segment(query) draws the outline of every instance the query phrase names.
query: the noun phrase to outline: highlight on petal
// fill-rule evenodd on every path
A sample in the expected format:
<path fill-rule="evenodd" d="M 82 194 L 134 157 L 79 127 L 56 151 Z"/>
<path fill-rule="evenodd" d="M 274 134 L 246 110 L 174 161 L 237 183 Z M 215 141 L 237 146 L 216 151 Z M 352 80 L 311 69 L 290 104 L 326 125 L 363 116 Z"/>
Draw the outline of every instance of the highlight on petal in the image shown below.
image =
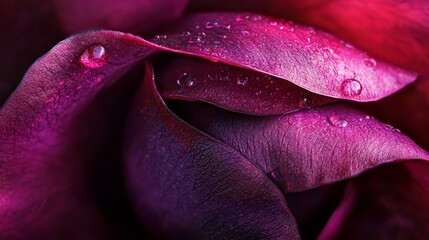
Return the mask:
<path fill-rule="evenodd" d="M 235 112 L 239 112 L 252 115 L 265 115 L 282 114 L 298 110 L 304 108 L 319 106 L 336 100 L 334 99 L 315 94 L 305 90 L 287 81 L 264 74 L 219 63 L 214 63 L 195 58 L 183 57 L 177 57 L 166 65 L 157 76 L 157 84 L 163 97 L 171 99 L 180 99 L 204 101 Z"/>
<path fill-rule="evenodd" d="M 106 217 L 101 212 L 102 205 L 96 195 L 100 188 L 95 191 L 92 187 L 101 185 L 94 176 L 98 176 L 109 164 L 117 164 L 122 122 L 130 99 L 129 94 L 133 87 L 132 79 L 127 79 L 117 84 L 114 83 L 139 60 L 152 51 L 143 47 L 133 36 L 121 33 L 108 31 L 97 31 L 79 34 L 61 42 L 32 66 L 28 71 L 19 87 L 0 110 L 0 239 L 103 239 L 107 237 Z M 116 176 L 109 176 L 105 183 L 111 183 L 112 179 L 121 180 Z"/>
<path fill-rule="evenodd" d="M 285 193 L 301 191 L 351 178 L 379 165 L 395 161 L 409 159 L 429 159 L 429 154 L 418 146 L 410 139 L 392 127 L 381 123 L 371 117 L 349 107 L 339 104 L 331 104 L 313 109 L 303 110 L 285 115 L 266 117 L 253 117 L 236 114 L 214 108 L 202 107 L 198 105 L 191 107 L 189 102 L 184 105 L 176 104 L 177 111 L 180 116 L 191 124 L 219 140 L 238 150 L 248 159 L 263 170 Z"/>
<path fill-rule="evenodd" d="M 248 161 L 237 151 L 215 140 L 184 123 L 168 110 L 155 88 L 153 72 L 147 71 L 143 86 L 139 90 L 133 104 L 126 127 L 124 150 L 129 191 L 130 195 L 143 223 L 148 225 L 162 237 L 173 237 L 177 239 L 217 239 L 221 238 L 298 239 L 299 235 L 294 219 L 288 208 L 280 191 L 259 168 Z"/>
<path fill-rule="evenodd" d="M 382 61 L 376 60 L 370 56 L 333 36 L 319 30 L 255 14 L 241 13 L 206 13 L 193 15 L 188 17 L 175 26 L 169 34 L 157 36 L 152 42 L 165 47 L 165 50 L 197 56 L 257 71 L 287 80 L 312 92 L 326 96 L 363 102 L 377 100 L 395 92 L 416 79 L 415 74 L 390 65 Z"/>
<path fill-rule="evenodd" d="M 280 0 L 255 1 L 241 0 L 232 1 L 224 0 L 213 1 L 208 0 L 191 0 L 187 12 L 216 11 L 249 11 L 287 19 L 299 22 L 324 29 L 356 45 L 377 57 L 411 70 L 428 73 L 429 57 L 429 15 L 429 2 L 425 0 L 352 0 L 348 1 L 342 0 L 290 0 L 286 1 Z"/>
<path fill-rule="evenodd" d="M 400 163 L 391 164 L 374 169 L 351 181 L 339 207 L 333 215 L 319 238 L 322 239 L 393 239 L 397 238 L 406 239 L 425 239 L 429 234 L 429 210 L 427 206 L 429 199 L 428 179 L 429 167 L 428 162 L 420 161 L 409 161 Z"/>
<path fill-rule="evenodd" d="M 64 29 L 69 33 L 73 33 L 84 30 L 89 29 L 99 28 L 131 32 L 135 34 L 141 33 L 145 33 L 156 30 L 164 24 L 178 18 L 182 15 L 183 11 L 187 4 L 188 0 L 120 0 L 94 0 L 90 1 L 78 0 L 54 0 L 55 7 L 56 6 L 60 21 Z"/>

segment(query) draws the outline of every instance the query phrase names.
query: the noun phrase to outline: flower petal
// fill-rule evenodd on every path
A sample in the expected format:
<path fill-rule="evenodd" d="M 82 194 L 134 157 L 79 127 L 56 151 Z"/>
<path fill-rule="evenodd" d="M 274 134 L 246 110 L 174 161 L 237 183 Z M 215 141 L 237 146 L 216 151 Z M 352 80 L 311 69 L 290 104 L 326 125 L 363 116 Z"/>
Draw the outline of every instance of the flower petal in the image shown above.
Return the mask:
<path fill-rule="evenodd" d="M 416 75 L 372 58 L 365 53 L 331 35 L 312 28 L 281 21 L 276 19 L 254 14 L 240 13 L 209 13 L 190 16 L 176 25 L 168 35 L 158 35 L 153 41 L 171 51 L 188 54 L 250 69 L 288 80 L 295 84 L 312 92 L 327 96 L 358 101 L 373 101 L 384 97 L 400 89 L 415 80 Z"/>
<path fill-rule="evenodd" d="M 304 190 L 350 178 L 383 163 L 406 159 L 429 159 L 429 154 L 395 129 L 379 122 L 365 114 L 340 104 L 333 104 L 280 116 L 264 117 L 253 117 L 227 112 L 216 108 L 198 107 L 191 107 L 189 102 L 181 106 L 177 104 L 177 110 L 184 119 L 203 131 L 238 150 L 256 165 L 261 167 L 285 193 Z"/>
<path fill-rule="evenodd" d="M 287 207 L 281 192 L 263 173 L 260 169 L 245 159 L 240 153 L 200 132 L 181 121 L 166 108 L 154 85 L 154 77 L 152 71 L 147 71 L 143 86 L 140 88 L 129 116 L 129 120 L 126 126 L 124 149 L 130 196 L 143 222 L 159 233 L 178 239 L 216 239 L 223 238 L 298 239 L 299 235 L 294 219 Z"/>
<path fill-rule="evenodd" d="M 240 0 L 231 1 L 225 0 L 212 1 L 208 0 L 192 0 L 188 8 L 187 12 L 216 11 L 249 11 L 289 19 L 330 31 L 340 37 L 353 43 L 377 57 L 411 70 L 428 73 L 429 57 L 429 15 L 429 2 L 425 0 L 347 0 L 291 0 L 287 1 L 279 0 L 256 1 Z"/>
<path fill-rule="evenodd" d="M 429 171 L 429 163 L 421 161 L 412 161 L 408 162 L 383 166 L 368 172 L 358 178 L 353 180 L 345 194 L 343 201 L 333 215 L 319 238 L 324 239 L 395 239 L 399 238 L 404 239 L 425 239 L 429 234 L 429 210 L 427 203 L 429 200 L 429 191 L 428 187 L 429 181 L 428 175 Z"/>
<path fill-rule="evenodd" d="M 54 0 L 55 7 L 56 6 L 60 21 L 64 29 L 69 33 L 90 29 L 99 28 L 129 32 L 136 34 L 155 30 L 167 22 L 174 20 L 180 17 L 187 4 L 188 0 L 123 0 L 119 1 L 113 0 L 94 0 L 90 1 L 78 0 Z"/>
<path fill-rule="evenodd" d="M 167 98 L 174 99 L 199 100 L 205 101 L 226 109 L 252 115 L 266 115 L 281 114 L 290 112 L 305 108 L 319 106 L 336 100 L 334 99 L 311 93 L 287 81 L 249 70 L 234 67 L 224 64 L 210 62 L 199 59 L 184 57 L 176 57 L 164 67 L 161 73 L 157 77 L 157 84 L 161 90 L 162 95 Z"/>
<path fill-rule="evenodd" d="M 61 42 L 32 66 L 28 71 L 19 87 L 0 110 L 0 239 L 105 239 L 107 230 L 105 220 L 100 211 L 103 206 L 97 200 L 92 188 L 94 178 L 110 164 L 116 164 L 118 159 L 118 141 L 126 107 L 130 99 L 128 92 L 133 89 L 132 82 L 125 80 L 111 88 L 108 88 L 140 59 L 151 52 L 131 35 L 108 31 L 99 31 L 79 34 Z M 117 176 L 109 176 L 106 183 Z M 109 111 L 116 111 L 116 115 Z"/>

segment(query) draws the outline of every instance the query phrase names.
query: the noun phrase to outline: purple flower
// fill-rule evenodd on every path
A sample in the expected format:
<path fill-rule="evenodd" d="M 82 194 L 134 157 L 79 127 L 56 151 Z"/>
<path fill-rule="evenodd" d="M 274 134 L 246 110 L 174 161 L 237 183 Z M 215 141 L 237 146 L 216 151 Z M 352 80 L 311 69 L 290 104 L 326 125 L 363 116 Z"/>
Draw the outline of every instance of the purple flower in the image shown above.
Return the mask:
<path fill-rule="evenodd" d="M 186 1 L 182 0 L 70 1 L 41 0 L 35 2 L 1 3 L 0 7 L 7 10 L 3 21 L 6 33 L 2 45 L 0 99 L 7 99 L 0 110 L 0 239 L 139 239 L 143 238 L 208 239 L 423 239 L 429 235 L 429 190 L 428 91 L 427 79 L 429 59 L 429 6 L 424 0 L 412 1 L 383 0 L 369 1 L 250 1 Z M 73 34 L 59 43 L 30 67 L 14 92 L 9 94 L 31 61 L 66 34 Z"/>

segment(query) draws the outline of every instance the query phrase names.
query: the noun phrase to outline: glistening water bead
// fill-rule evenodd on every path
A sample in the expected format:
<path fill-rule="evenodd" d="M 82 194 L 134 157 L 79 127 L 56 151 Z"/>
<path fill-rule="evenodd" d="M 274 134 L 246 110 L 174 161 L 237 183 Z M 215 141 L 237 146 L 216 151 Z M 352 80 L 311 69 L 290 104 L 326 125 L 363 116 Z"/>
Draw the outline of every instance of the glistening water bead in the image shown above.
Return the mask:
<path fill-rule="evenodd" d="M 328 120 L 330 124 L 336 127 L 344 128 L 347 127 L 348 123 L 346 120 L 341 117 L 336 115 L 333 115 L 329 117 Z"/>
<path fill-rule="evenodd" d="M 343 81 L 341 88 L 342 94 L 347 97 L 354 97 L 360 95 L 362 91 L 362 86 L 360 82 L 358 80 L 354 79 L 347 79 Z"/>
<path fill-rule="evenodd" d="M 85 66 L 91 68 L 97 68 L 101 67 L 106 64 L 106 51 L 104 47 L 102 45 L 98 44 L 93 44 L 84 51 L 80 57 L 79 61 Z"/>

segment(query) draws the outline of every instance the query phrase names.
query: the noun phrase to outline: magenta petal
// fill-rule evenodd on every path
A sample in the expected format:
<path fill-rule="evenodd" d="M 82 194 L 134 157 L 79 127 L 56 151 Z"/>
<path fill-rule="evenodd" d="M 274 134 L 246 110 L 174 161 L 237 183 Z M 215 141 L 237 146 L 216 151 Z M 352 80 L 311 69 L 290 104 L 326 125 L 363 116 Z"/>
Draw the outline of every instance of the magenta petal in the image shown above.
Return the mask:
<path fill-rule="evenodd" d="M 166 50 L 193 55 L 254 70 L 285 79 L 312 92 L 327 96 L 358 101 L 373 101 L 384 97 L 400 89 L 414 80 L 417 75 L 372 58 L 365 53 L 331 35 L 321 31 L 272 18 L 254 14 L 240 13 L 208 13 L 190 16 L 181 22 L 167 35 L 159 35 L 152 41 L 167 48 Z"/>
<path fill-rule="evenodd" d="M 428 162 L 418 161 L 412 161 L 408 162 L 383 166 L 368 172 L 361 176 L 351 182 L 342 202 L 331 218 L 326 227 L 319 238 L 322 239 L 426 239 L 429 234 L 429 209 L 427 206 L 429 199 L 428 179 L 429 167 Z"/>
<path fill-rule="evenodd" d="M 332 104 L 318 108 L 303 110 L 285 115 L 268 117 L 250 117 L 221 110 L 197 107 L 193 108 L 185 104 L 181 111 L 181 116 L 195 126 L 205 132 L 236 149 L 267 173 L 280 187 L 286 193 L 304 190 L 350 178 L 383 163 L 407 159 L 429 159 L 429 154 L 414 143 L 407 137 L 392 127 L 381 123 L 363 113 L 340 104 Z"/>
<path fill-rule="evenodd" d="M 135 99 L 126 128 L 124 149 L 130 196 L 143 222 L 159 233 L 177 239 L 233 239 L 242 238 L 265 239 L 299 239 L 299 234 L 293 217 L 288 209 L 281 191 L 266 177 L 260 169 L 248 161 L 237 151 L 213 139 L 184 123 L 170 112 L 155 89 L 153 73 L 147 68 L 146 78 Z"/>
<path fill-rule="evenodd" d="M 205 101 L 226 109 L 252 115 L 268 115 L 288 113 L 296 110 L 318 106 L 335 101 L 334 99 L 311 93 L 287 81 L 249 70 L 234 67 L 224 64 L 210 62 L 199 59 L 183 57 L 177 57 L 167 65 L 157 77 L 157 84 L 161 90 L 162 95 L 167 98 L 175 99 L 196 100 Z"/>
<path fill-rule="evenodd" d="M 120 125 L 127 105 L 129 82 L 123 81 L 112 88 L 108 88 L 138 60 L 151 52 L 132 36 L 122 33 L 107 31 L 98 31 L 80 34 L 62 41 L 30 68 L 19 87 L 0 110 L 0 239 L 105 239 L 107 230 L 99 205 L 95 201 L 90 182 L 103 168 L 99 164 L 108 164 L 120 134 Z"/>
<path fill-rule="evenodd" d="M 99 28 L 130 32 L 135 34 L 140 33 L 145 33 L 155 30 L 167 22 L 179 18 L 187 4 L 188 0 L 123 0 L 119 1 L 115 0 L 93 0 L 89 1 L 81 0 L 54 0 L 55 7 L 56 6 L 60 21 L 64 29 L 69 33 L 90 29 Z"/>

